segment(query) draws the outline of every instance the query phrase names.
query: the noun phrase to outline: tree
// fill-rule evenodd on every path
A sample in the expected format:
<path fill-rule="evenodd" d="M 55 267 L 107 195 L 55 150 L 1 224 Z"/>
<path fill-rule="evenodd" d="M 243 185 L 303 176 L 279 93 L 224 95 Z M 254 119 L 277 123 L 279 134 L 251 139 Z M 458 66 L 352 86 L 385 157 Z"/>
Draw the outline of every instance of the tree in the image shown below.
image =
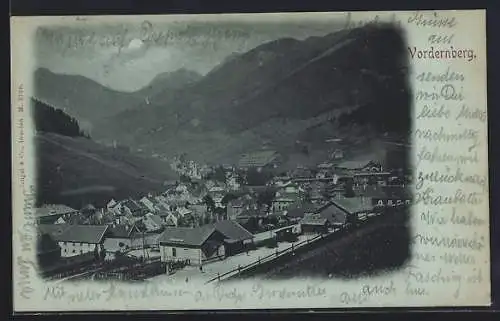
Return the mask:
<path fill-rule="evenodd" d="M 31 107 L 33 112 L 35 129 L 42 132 L 51 132 L 66 136 L 75 137 L 79 136 L 80 137 L 90 138 L 90 136 L 83 131 L 80 127 L 77 120 L 63 112 L 61 109 L 57 109 L 38 100 L 31 98 Z"/>
<path fill-rule="evenodd" d="M 259 193 L 258 194 L 257 199 L 257 203 L 260 208 L 263 205 L 267 205 L 268 207 L 272 207 L 271 206 L 276 194 L 274 190 L 272 189 L 265 189 L 265 190 Z"/>
<path fill-rule="evenodd" d="M 344 192 L 345 197 L 354 197 L 355 195 L 355 193 L 353 189 L 353 181 L 349 179 L 349 180 L 346 181 L 345 186 L 345 194 Z"/>
<path fill-rule="evenodd" d="M 215 209 L 215 202 L 212 197 L 208 194 L 204 196 L 203 199 L 204 204 L 207 206 L 208 211 L 213 213 Z"/>
<path fill-rule="evenodd" d="M 107 252 L 106 249 L 105 249 L 103 244 L 101 244 L 100 247 L 100 258 L 103 262 L 105 260 Z"/>
<path fill-rule="evenodd" d="M 218 207 L 217 207 L 214 212 L 216 219 L 217 220 L 222 220 L 226 219 L 224 217 L 226 214 L 226 210 L 222 208 Z"/>
<path fill-rule="evenodd" d="M 224 196 L 221 201 L 221 203 L 225 208 L 227 205 L 230 201 L 238 198 L 238 196 L 234 194 L 230 193 L 229 193 L 225 195 Z"/>
<path fill-rule="evenodd" d="M 243 185 L 247 184 L 247 182 L 244 174 L 240 172 L 237 172 L 236 175 L 236 182 L 241 185 Z"/>

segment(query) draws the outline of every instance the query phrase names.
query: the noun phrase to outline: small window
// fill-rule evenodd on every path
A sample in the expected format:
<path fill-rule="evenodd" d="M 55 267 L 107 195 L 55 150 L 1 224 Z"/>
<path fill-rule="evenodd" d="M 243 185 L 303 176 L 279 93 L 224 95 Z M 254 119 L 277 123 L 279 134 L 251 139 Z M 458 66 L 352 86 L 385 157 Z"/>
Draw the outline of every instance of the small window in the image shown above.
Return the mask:
<path fill-rule="evenodd" d="M 172 248 L 172 256 L 174 257 L 178 256 L 176 255 L 177 253 L 176 252 L 176 248 Z"/>
<path fill-rule="evenodd" d="M 73 248 L 72 253 L 76 253 L 76 250 L 74 249 Z"/>

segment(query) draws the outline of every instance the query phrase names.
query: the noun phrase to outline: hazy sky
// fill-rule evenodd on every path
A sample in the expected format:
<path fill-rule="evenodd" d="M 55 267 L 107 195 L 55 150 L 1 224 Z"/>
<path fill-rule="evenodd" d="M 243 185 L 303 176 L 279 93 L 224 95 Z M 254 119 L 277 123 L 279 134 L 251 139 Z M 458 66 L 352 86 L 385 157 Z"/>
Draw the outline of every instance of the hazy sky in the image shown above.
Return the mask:
<path fill-rule="evenodd" d="M 233 52 L 245 52 L 260 44 L 279 38 L 288 37 L 302 39 L 312 36 L 322 36 L 337 30 L 346 21 L 338 18 L 332 19 L 291 19 L 281 20 L 277 19 L 258 22 L 251 22 L 247 19 L 192 21 L 177 21 L 163 22 L 155 20 L 142 20 L 132 23 L 124 23 L 90 24 L 82 23 L 75 27 L 45 27 L 38 29 L 36 36 L 36 49 L 37 67 L 44 67 L 58 73 L 83 75 L 111 88 L 129 91 L 136 90 L 146 85 L 159 73 L 185 68 L 205 74 Z"/>

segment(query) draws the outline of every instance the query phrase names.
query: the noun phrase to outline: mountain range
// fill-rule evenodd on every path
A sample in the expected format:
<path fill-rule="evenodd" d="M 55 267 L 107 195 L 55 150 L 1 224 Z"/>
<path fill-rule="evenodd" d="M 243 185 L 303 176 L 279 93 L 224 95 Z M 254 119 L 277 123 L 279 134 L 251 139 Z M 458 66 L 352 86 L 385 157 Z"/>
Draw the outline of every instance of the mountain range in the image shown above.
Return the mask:
<path fill-rule="evenodd" d="M 146 87 L 134 92 L 121 92 L 106 87 L 95 81 L 80 75 L 74 75 L 56 74 L 45 68 L 40 68 L 35 71 L 34 78 L 34 96 L 48 104 L 64 110 L 69 115 L 77 118 L 84 129 L 91 132 L 93 125 L 97 123 L 102 119 L 112 117 L 126 110 L 137 109 L 148 105 L 149 97 L 155 97 L 159 92 L 178 89 L 201 78 L 197 73 L 183 69 L 173 72 L 167 72 L 157 75 Z"/>
<path fill-rule="evenodd" d="M 321 37 L 311 37 L 304 40 L 289 38 L 280 39 L 263 44 L 247 52 L 232 54 L 204 77 L 186 69 L 159 75 L 146 87 L 134 93 L 122 93 L 111 90 L 80 76 L 55 75 L 45 70 L 38 70 L 35 78 L 37 95 L 55 105 L 67 108 L 70 115 L 90 123 L 92 129 L 91 136 L 98 141 L 118 141 L 133 148 L 169 156 L 185 153 L 191 158 L 205 162 L 231 162 L 241 153 L 261 148 L 264 143 L 269 147 L 291 153 L 296 142 L 305 140 L 309 143 L 319 143 L 332 136 L 353 136 L 352 126 L 360 118 L 365 129 L 358 132 L 362 135 L 372 131 L 374 137 L 389 132 L 404 136 L 410 127 L 410 104 L 404 39 L 399 31 L 390 26 L 371 26 L 362 28 L 340 31 Z M 339 117 L 345 122 L 339 124 Z"/>

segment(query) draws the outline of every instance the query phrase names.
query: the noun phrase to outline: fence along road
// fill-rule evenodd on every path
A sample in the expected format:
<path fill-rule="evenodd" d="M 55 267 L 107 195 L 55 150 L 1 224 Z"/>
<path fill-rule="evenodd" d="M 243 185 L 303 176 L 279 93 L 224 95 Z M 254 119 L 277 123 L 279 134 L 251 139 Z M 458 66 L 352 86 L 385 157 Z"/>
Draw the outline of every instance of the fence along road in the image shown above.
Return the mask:
<path fill-rule="evenodd" d="M 298 237 L 303 239 L 297 243 L 293 243 L 288 247 L 282 250 L 267 248 L 271 254 L 258 258 L 252 262 L 246 265 L 237 267 L 229 271 L 215 276 L 205 282 L 205 284 L 227 280 L 228 279 L 246 271 L 256 266 L 266 263 L 268 263 L 281 257 L 286 255 L 291 254 L 297 249 L 322 239 L 322 238 L 334 233 L 334 231 L 330 231 L 324 235 L 314 235 L 309 236 L 305 235 L 301 235 Z"/>

